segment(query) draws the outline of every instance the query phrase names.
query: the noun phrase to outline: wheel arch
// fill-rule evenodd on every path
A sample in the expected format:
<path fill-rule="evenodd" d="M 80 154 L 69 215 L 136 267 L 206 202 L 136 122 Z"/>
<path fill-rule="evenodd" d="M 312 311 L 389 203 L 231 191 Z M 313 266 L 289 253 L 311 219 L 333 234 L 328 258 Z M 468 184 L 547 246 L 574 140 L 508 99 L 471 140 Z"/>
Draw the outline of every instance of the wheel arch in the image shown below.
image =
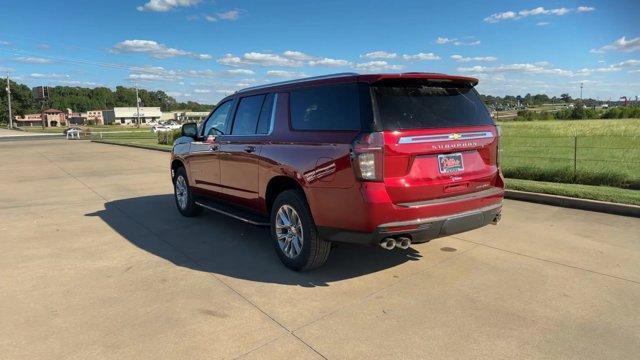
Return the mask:
<path fill-rule="evenodd" d="M 186 169 L 185 165 L 184 164 L 181 159 L 174 158 L 171 163 L 171 176 L 172 182 L 175 178 L 175 172 L 178 168 L 182 167 Z"/>
<path fill-rule="evenodd" d="M 274 202 L 278 195 L 283 192 L 289 190 L 299 190 L 304 196 L 308 204 L 308 198 L 303 186 L 295 179 L 291 177 L 284 175 L 277 175 L 270 179 L 267 185 L 265 193 L 265 207 L 268 215 L 270 214 Z"/>

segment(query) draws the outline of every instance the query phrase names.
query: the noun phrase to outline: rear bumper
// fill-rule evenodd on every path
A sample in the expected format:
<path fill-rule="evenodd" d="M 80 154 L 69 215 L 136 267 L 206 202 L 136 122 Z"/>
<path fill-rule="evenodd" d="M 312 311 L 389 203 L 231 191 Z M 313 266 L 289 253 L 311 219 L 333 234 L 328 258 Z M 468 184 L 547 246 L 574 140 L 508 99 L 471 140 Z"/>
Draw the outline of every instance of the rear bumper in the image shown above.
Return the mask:
<path fill-rule="evenodd" d="M 377 244 L 383 239 L 390 236 L 409 236 L 414 243 L 424 242 L 436 238 L 455 234 L 479 228 L 499 221 L 503 203 L 500 202 L 480 208 L 447 215 L 392 222 L 381 224 L 372 232 L 360 232 L 329 227 L 317 227 L 321 237 L 327 241 L 364 244 Z"/>

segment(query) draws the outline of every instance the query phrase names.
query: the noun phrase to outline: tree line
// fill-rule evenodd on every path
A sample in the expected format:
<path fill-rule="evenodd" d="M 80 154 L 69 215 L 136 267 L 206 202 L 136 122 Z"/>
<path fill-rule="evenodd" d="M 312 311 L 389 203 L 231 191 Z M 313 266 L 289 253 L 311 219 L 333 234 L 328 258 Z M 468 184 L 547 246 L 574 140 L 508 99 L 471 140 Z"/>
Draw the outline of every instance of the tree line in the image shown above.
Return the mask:
<path fill-rule="evenodd" d="M 64 86 L 49 87 L 49 100 L 44 107 L 63 110 L 69 108 L 76 112 L 85 112 L 91 110 L 104 110 L 116 107 L 129 107 L 136 106 L 135 88 L 117 86 L 115 90 L 105 87 L 88 88 Z M 197 103 L 192 101 L 184 102 L 179 102 L 161 90 L 153 91 L 139 88 L 139 96 L 141 100 L 141 106 L 154 107 L 160 107 L 162 111 L 188 110 L 195 111 L 210 111 L 215 105 Z M 32 113 L 40 113 L 42 104 L 33 98 L 32 90 L 26 85 L 11 81 L 11 89 L 12 111 L 13 115 L 22 115 Z M 0 118 L 2 122 L 7 122 L 8 114 L 6 87 L 4 80 L 0 89 Z"/>

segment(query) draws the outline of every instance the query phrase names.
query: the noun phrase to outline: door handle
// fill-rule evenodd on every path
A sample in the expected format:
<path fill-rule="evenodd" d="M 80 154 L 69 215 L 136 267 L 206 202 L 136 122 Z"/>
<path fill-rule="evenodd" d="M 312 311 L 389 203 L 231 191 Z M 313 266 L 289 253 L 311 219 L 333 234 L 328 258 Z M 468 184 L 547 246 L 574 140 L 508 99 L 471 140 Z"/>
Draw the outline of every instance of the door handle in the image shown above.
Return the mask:
<path fill-rule="evenodd" d="M 256 148 L 253 146 L 245 146 L 244 151 L 248 153 L 252 153 L 256 151 Z"/>

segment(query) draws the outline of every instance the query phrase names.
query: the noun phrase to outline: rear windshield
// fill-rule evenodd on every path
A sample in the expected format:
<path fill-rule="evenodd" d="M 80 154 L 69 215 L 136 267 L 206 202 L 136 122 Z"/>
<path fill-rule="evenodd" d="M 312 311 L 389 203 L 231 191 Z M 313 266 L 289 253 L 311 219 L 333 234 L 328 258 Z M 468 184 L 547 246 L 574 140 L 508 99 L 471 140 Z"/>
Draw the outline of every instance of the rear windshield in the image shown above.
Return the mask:
<path fill-rule="evenodd" d="M 372 88 L 378 121 L 383 130 L 392 130 L 430 128 L 494 124 L 485 106 L 472 86 L 460 83 L 429 82 L 427 83 L 411 83 L 374 85 Z"/>

